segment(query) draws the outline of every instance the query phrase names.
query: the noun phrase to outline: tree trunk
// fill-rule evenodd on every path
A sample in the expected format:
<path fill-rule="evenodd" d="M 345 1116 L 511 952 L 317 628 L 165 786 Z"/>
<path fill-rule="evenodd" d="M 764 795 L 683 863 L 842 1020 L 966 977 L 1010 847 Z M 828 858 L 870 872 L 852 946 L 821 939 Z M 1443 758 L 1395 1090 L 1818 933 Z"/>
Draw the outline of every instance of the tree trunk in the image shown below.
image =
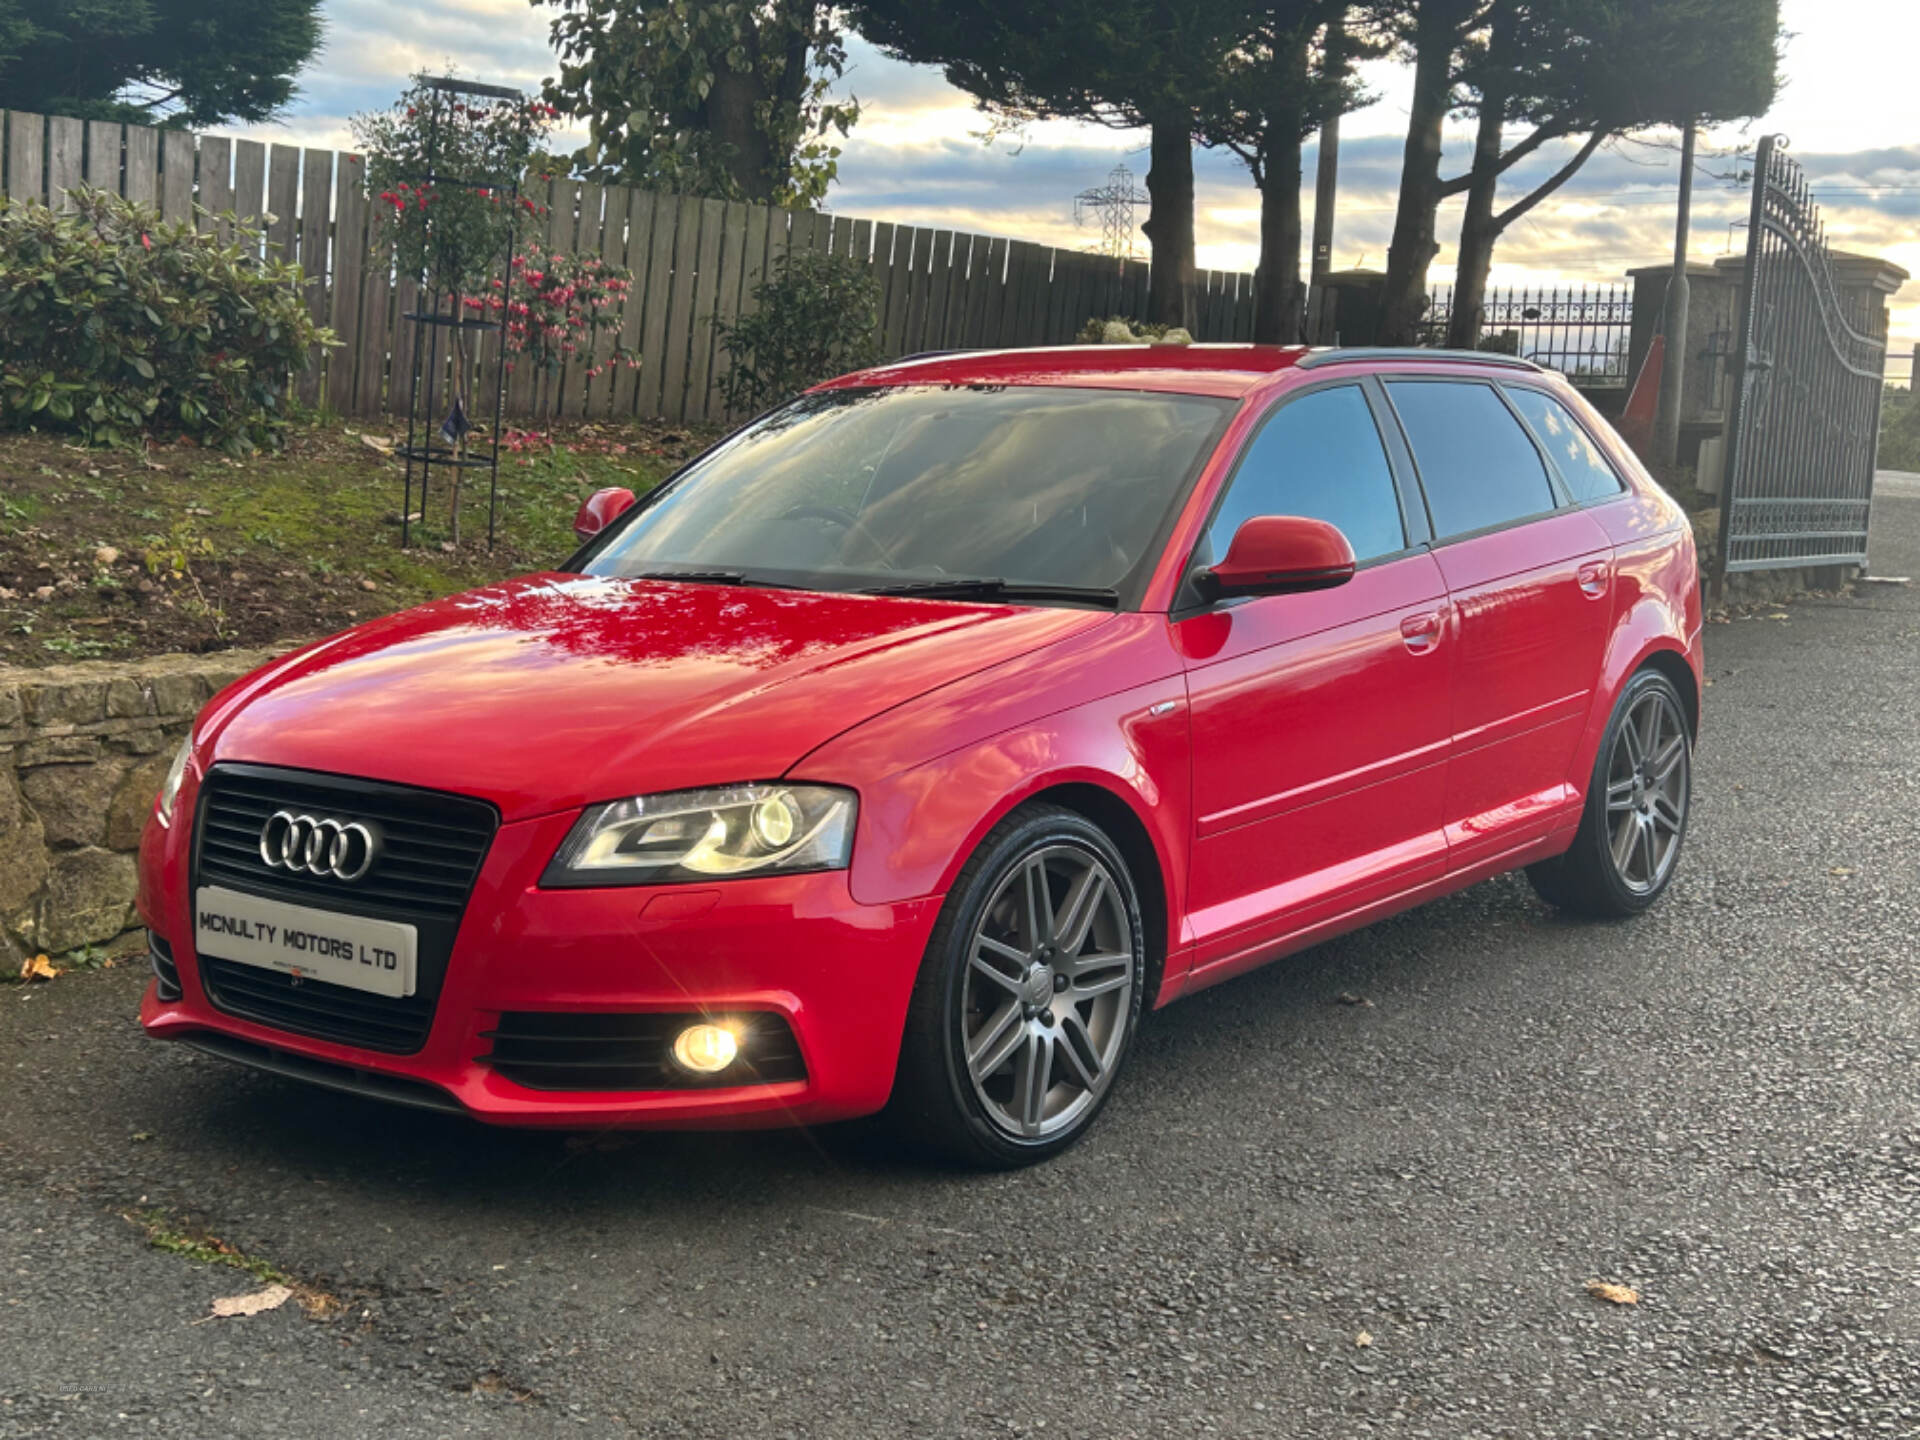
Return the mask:
<path fill-rule="evenodd" d="M 1262 166 L 1260 230 L 1261 248 L 1255 283 L 1253 339 L 1256 343 L 1293 344 L 1301 338 L 1302 286 L 1301 282 L 1302 216 L 1301 206 L 1302 146 L 1298 126 L 1289 121 L 1269 128 L 1269 136 L 1275 138 Z"/>
<path fill-rule="evenodd" d="M 1151 247 L 1150 289 L 1147 319 L 1154 323 L 1192 329 L 1194 322 L 1193 290 L 1196 277 L 1191 116 L 1183 112 L 1155 120 L 1151 126 L 1150 168 L 1145 182 L 1151 202 L 1150 216 L 1142 227 Z"/>
<path fill-rule="evenodd" d="M 739 195 L 752 203 L 772 203 L 776 187 L 774 159 L 765 131 L 757 121 L 756 110 L 771 99 L 765 86 L 756 75 L 736 73 L 723 67 L 716 69 L 705 107 L 708 125 L 713 135 L 725 148 L 727 172 Z"/>
<path fill-rule="evenodd" d="M 1385 345 L 1411 345 L 1416 341 L 1418 323 L 1426 305 L 1426 273 L 1439 248 L 1436 239 L 1436 213 L 1440 199 L 1442 131 L 1452 92 L 1453 61 L 1467 7 L 1461 0 L 1421 0 L 1415 31 L 1415 75 L 1395 225 L 1388 253 L 1388 270 L 1380 296 L 1376 342 Z"/>
<path fill-rule="evenodd" d="M 1481 337 L 1485 295 L 1497 233 L 1493 209 L 1498 187 L 1503 127 L 1507 105 L 1505 87 L 1483 94 L 1471 174 L 1460 236 L 1457 267 L 1446 344 L 1455 349 L 1475 349 Z"/>

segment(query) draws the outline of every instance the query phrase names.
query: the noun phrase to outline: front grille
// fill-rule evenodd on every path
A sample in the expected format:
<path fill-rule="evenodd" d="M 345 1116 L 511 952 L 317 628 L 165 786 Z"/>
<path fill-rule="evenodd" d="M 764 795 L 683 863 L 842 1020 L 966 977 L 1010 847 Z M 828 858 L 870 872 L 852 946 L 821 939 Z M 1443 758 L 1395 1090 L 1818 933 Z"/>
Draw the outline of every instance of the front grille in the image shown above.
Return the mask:
<path fill-rule="evenodd" d="M 148 949 L 150 964 L 156 980 L 156 997 L 163 1002 L 179 1001 L 183 996 L 178 971 L 169 942 L 149 930 L 148 935 Z"/>
<path fill-rule="evenodd" d="M 498 821 L 492 806 L 467 797 L 301 772 L 222 764 L 212 770 L 201 806 L 199 881 L 260 893 L 321 908 L 373 914 L 385 907 L 404 912 L 408 918 L 431 916 L 459 920 Z M 384 850 L 366 875 L 352 883 L 268 866 L 260 854 L 261 835 L 268 818 L 279 809 L 379 822 Z"/>
<path fill-rule="evenodd" d="M 576 1091 L 639 1091 L 767 1084 L 805 1079 L 806 1070 L 791 1028 L 783 1017 L 769 1012 L 726 1016 L 739 1031 L 740 1055 L 727 1069 L 712 1076 L 693 1076 L 671 1059 L 673 1039 L 688 1025 L 715 1018 L 695 1013 L 506 1012 L 495 1029 L 484 1033 L 494 1042 L 490 1052 L 478 1058 L 515 1083 L 534 1089 Z"/>
<path fill-rule="evenodd" d="M 497 811 L 485 802 L 435 791 L 307 772 L 224 764 L 213 767 L 201 792 L 195 847 L 195 885 L 214 884 L 265 898 L 414 925 L 417 932 L 415 994 L 391 998 L 223 959 L 217 953 L 198 956 L 202 981 L 214 1006 L 230 1014 L 293 1033 L 397 1054 L 417 1051 L 426 1041 L 461 917 L 498 823 Z M 260 833 L 271 814 L 277 810 L 378 822 L 383 850 L 364 877 L 352 883 L 267 866 L 259 852 Z"/>

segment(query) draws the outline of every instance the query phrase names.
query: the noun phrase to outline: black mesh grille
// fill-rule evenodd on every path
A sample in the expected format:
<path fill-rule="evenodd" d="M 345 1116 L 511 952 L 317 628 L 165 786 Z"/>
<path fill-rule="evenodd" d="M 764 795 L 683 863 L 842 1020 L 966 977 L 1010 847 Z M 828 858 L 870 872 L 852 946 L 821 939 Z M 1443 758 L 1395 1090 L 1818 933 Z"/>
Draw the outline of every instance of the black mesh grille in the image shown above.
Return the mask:
<path fill-rule="evenodd" d="M 166 1002 L 179 1001 L 183 996 L 178 972 L 170 944 L 159 936 L 148 931 L 148 947 L 150 964 L 157 983 L 156 995 L 159 1000 Z"/>
<path fill-rule="evenodd" d="M 493 806 L 467 797 L 309 772 L 240 765 L 216 765 L 202 790 L 195 849 L 195 886 L 213 884 L 264 897 L 336 912 L 413 924 L 418 932 L 415 994 L 394 998 L 233 962 L 213 953 L 198 956 L 203 983 L 213 1004 L 225 1012 L 286 1031 L 393 1053 L 411 1053 L 425 1043 L 461 916 L 499 820 Z M 364 877 L 353 883 L 268 867 L 259 855 L 260 832 L 271 814 L 282 808 L 308 814 L 379 822 L 384 850 Z"/>
<path fill-rule="evenodd" d="M 806 1071 L 797 1043 L 784 1017 L 769 1012 L 715 1017 L 693 1013 L 503 1012 L 496 1028 L 486 1033 L 493 1050 L 479 1058 L 516 1083 L 535 1089 L 578 1091 L 635 1091 L 766 1084 L 805 1079 Z M 740 1038 L 740 1056 L 725 1070 L 709 1077 L 686 1072 L 670 1057 L 674 1039 L 687 1025 L 719 1017 L 734 1025 Z"/>

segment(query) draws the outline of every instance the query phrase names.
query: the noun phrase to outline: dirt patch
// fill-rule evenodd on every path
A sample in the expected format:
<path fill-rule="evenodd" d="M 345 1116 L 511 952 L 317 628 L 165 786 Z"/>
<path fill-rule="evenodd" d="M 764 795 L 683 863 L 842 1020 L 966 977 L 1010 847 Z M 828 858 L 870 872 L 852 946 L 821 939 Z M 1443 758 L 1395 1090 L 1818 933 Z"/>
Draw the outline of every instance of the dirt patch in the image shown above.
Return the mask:
<path fill-rule="evenodd" d="M 0 435 L 0 665 L 39 666 L 86 658 L 126 658 L 273 645 L 320 634 L 496 579 L 557 565 L 575 548 L 570 521 L 580 500 L 601 486 L 623 485 L 643 494 L 713 438 L 711 431 L 655 424 L 564 426 L 549 436 L 513 436 L 502 458 L 496 541 L 488 549 L 485 481 L 472 481 L 462 503 L 462 546 L 448 547 L 449 496 L 438 480 L 408 549 L 400 548 L 401 466 L 380 448 L 397 437 L 384 427 L 321 425 L 295 431 L 284 454 L 238 460 L 187 445 L 92 451 L 59 436 Z"/>

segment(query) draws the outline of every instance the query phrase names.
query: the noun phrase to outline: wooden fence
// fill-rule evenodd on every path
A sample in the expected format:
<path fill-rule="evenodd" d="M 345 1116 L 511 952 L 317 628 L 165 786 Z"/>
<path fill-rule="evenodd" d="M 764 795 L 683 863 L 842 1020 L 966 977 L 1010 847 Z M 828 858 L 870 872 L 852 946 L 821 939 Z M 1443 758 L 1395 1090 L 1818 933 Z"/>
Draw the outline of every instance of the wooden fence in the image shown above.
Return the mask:
<path fill-rule="evenodd" d="M 568 418 L 649 417 L 690 421 L 727 419 L 719 387 L 730 361 L 712 325 L 753 306 L 752 288 L 788 253 L 818 250 L 857 257 L 872 267 L 880 287 L 879 336 L 888 358 L 933 350 L 1047 345 L 1069 342 L 1090 317 L 1145 313 L 1148 265 L 1001 237 L 561 180 L 534 183 L 528 193 L 547 209 L 546 250 L 597 254 L 634 274 L 618 334 L 641 363 L 588 377 L 582 364 L 548 381 L 520 366 L 507 383 L 507 413 L 517 418 L 552 410 Z M 219 232 L 225 215 L 262 222 L 267 244 L 303 268 L 314 318 L 333 329 L 341 343 L 301 379 L 301 398 L 347 416 L 406 413 L 416 328 L 401 318 L 418 304 L 419 286 L 397 272 L 391 245 L 367 200 L 364 158 L 355 154 L 129 125 L 4 112 L 0 195 L 61 204 L 68 189 L 85 184 L 158 207 L 165 217 Z M 1235 272 L 1200 272 L 1198 340 L 1246 340 L 1252 331 L 1252 276 Z"/>

